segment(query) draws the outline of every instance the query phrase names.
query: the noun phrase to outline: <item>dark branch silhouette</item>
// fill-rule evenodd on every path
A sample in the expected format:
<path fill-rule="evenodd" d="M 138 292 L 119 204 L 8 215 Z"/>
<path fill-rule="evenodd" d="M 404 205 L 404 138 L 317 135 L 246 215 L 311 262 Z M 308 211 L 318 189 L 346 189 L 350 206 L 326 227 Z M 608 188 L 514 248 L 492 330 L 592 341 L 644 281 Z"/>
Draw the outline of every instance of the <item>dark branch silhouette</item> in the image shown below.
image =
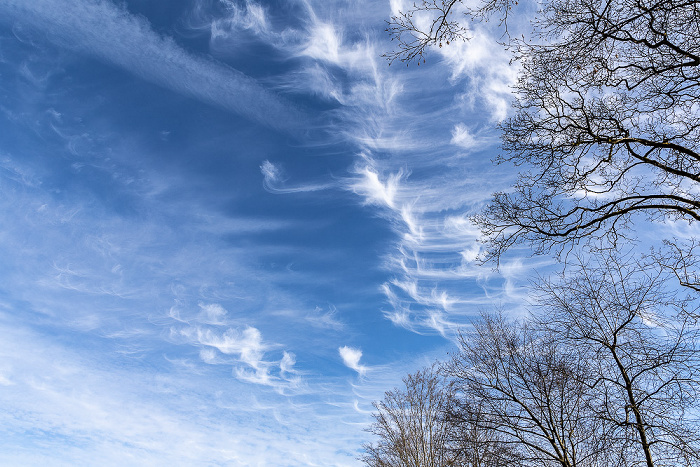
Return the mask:
<path fill-rule="evenodd" d="M 523 242 L 532 246 L 536 253 L 561 252 L 576 244 L 603 241 L 614 248 L 622 240 L 634 240 L 633 222 L 640 217 L 653 221 L 682 220 L 691 223 L 700 220 L 700 31 L 700 1 L 663 0 L 547 0 L 533 21 L 531 37 L 507 38 L 507 43 L 522 71 L 515 87 L 514 115 L 501 124 L 503 152 L 496 161 L 512 163 L 522 168 L 514 190 L 497 194 L 482 215 L 475 216 L 489 247 L 485 259 L 497 260 L 514 244 Z M 390 31 L 401 46 L 390 57 L 410 61 L 423 58 L 427 48 L 447 41 L 470 39 L 465 23 L 451 18 L 450 13 L 464 4 L 458 0 L 424 2 L 392 19 Z M 516 1 L 483 1 L 471 9 L 462 7 L 467 18 L 478 19 L 494 16 L 505 22 Z M 409 19 L 418 14 L 433 15 L 430 29 L 422 32 Z"/>

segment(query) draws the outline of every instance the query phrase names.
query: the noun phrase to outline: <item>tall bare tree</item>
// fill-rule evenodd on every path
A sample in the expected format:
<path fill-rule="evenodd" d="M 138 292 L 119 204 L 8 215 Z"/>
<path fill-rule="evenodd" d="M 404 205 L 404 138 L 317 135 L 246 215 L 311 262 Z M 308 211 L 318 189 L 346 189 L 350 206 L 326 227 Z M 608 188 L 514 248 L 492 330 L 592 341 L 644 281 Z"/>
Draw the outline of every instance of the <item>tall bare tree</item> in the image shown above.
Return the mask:
<path fill-rule="evenodd" d="M 601 465 L 600 432 L 596 418 L 590 416 L 589 403 L 592 396 L 586 383 L 587 368 L 577 353 L 567 353 L 566 348 L 527 322 L 513 323 L 498 314 L 493 316 L 484 316 L 481 322 L 475 324 L 473 334 L 463 336 L 460 341 L 460 349 L 449 364 L 448 371 L 458 395 L 450 412 L 455 426 L 463 423 L 486 435 L 497 434 L 498 446 L 508 448 L 494 453 L 505 452 L 508 457 L 500 460 L 500 465 L 553 466 L 568 467 Z"/>
<path fill-rule="evenodd" d="M 527 242 L 539 253 L 568 251 L 573 244 L 588 243 L 616 248 L 624 240 L 635 239 L 634 224 L 638 220 L 696 222 L 700 216 L 700 0 L 542 0 L 530 37 L 504 39 L 523 69 L 517 83 L 514 115 L 502 123 L 503 151 L 497 162 L 511 162 L 522 169 L 513 191 L 498 193 L 482 215 L 474 217 L 489 244 L 488 258 L 498 260 L 515 242 Z M 672 238 L 653 254 L 660 268 L 624 261 L 615 255 L 601 256 L 571 266 L 558 281 L 543 281 L 537 320 L 519 324 L 508 323 L 500 316 L 487 318 L 461 341 L 460 351 L 449 366 L 456 392 L 451 419 L 481 433 L 498 433 L 523 465 L 659 466 L 699 464 L 698 416 L 699 362 L 697 311 L 676 292 L 667 288 L 664 272 L 672 272 L 682 284 L 700 292 L 696 239 L 683 244 Z M 476 20 L 497 16 L 505 25 L 516 0 L 423 0 L 391 19 L 388 29 L 397 45 L 389 60 L 421 61 L 430 46 L 442 47 L 455 40 L 469 39 L 470 29 L 453 14 L 459 9 Z M 416 15 L 429 15 L 429 22 L 416 20 Z"/>
<path fill-rule="evenodd" d="M 445 415 L 450 427 L 451 451 L 459 453 L 457 465 L 464 467 L 525 467 L 525 461 L 508 437 L 491 428 L 487 420 L 490 415 L 487 409 L 488 405 L 484 401 L 474 400 L 469 400 L 464 397 L 453 397 Z"/>
<path fill-rule="evenodd" d="M 603 440 L 612 452 L 623 453 L 626 465 L 664 466 L 700 464 L 700 427 L 697 408 L 700 385 L 700 353 L 696 315 L 689 301 L 680 296 L 677 290 L 669 289 L 662 270 L 657 267 L 628 260 L 608 252 L 570 266 L 558 280 L 541 281 L 540 288 L 538 325 L 553 339 L 579 355 L 580 359 L 587 361 L 586 384 L 589 388 L 591 413 L 605 429 Z"/>
<path fill-rule="evenodd" d="M 371 431 L 380 438 L 377 444 L 367 446 L 366 464 L 370 466 L 444 466 L 497 467 L 508 466 L 611 467 L 700 465 L 700 330 L 696 301 L 666 280 L 667 273 L 655 263 L 641 263 L 609 251 L 569 265 L 559 278 L 539 281 L 537 299 L 530 318 L 519 322 L 507 320 L 502 314 L 486 315 L 460 338 L 458 352 L 442 367 L 446 380 L 431 368 L 406 378 L 406 389 L 390 391 L 376 407 L 378 411 Z"/>
<path fill-rule="evenodd" d="M 501 124 L 504 151 L 497 161 L 513 163 L 523 168 L 513 191 L 498 193 L 483 214 L 474 218 L 490 242 L 489 257 L 497 259 L 517 241 L 529 243 L 539 252 L 558 251 L 574 243 L 603 239 L 615 245 L 623 238 L 635 237 L 630 225 L 638 214 L 653 220 L 700 221 L 700 106 L 700 1 L 687 0 L 544 0 L 534 21 L 532 36 L 506 40 L 523 69 L 516 86 L 515 114 Z M 469 8 L 460 0 L 424 0 L 390 20 L 389 30 L 399 46 L 388 58 L 419 61 L 429 46 L 441 46 L 449 41 L 469 38 L 469 30 L 452 13 L 461 6 L 473 18 L 496 15 L 504 21 L 518 2 L 509 0 L 485 0 L 469 3 L 476 6 Z M 431 14 L 428 28 L 417 28 L 414 15 Z M 683 247 L 666 264 L 685 263 Z"/>

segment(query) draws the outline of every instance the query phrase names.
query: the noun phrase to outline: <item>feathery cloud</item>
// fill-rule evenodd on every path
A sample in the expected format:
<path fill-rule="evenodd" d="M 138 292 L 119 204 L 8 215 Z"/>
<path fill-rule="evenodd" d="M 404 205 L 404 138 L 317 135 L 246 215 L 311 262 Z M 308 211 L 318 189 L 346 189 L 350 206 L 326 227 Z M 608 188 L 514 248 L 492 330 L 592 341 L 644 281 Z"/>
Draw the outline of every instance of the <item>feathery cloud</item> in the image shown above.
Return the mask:
<path fill-rule="evenodd" d="M 285 184 L 286 180 L 284 177 L 282 167 L 278 164 L 274 164 L 265 159 L 260 167 L 263 177 L 263 186 L 266 191 L 275 194 L 281 194 L 298 193 L 319 191 L 329 189 L 334 187 L 335 183 L 311 184 L 304 184 L 293 186 L 289 186 Z"/>
<path fill-rule="evenodd" d="M 362 350 L 346 346 L 338 347 L 338 351 L 342 359 L 344 364 L 349 368 L 355 370 L 358 374 L 362 376 L 367 372 L 367 368 L 359 363 L 362 356 Z"/>

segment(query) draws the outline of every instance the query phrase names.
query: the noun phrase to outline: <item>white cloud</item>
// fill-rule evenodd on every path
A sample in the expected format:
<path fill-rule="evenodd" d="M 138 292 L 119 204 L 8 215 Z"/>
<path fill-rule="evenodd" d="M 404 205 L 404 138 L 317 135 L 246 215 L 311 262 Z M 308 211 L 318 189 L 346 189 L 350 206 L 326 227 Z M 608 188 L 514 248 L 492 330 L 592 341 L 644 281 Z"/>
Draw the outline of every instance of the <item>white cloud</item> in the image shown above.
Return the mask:
<path fill-rule="evenodd" d="M 390 6 L 392 15 L 396 16 L 397 15 L 401 13 L 402 11 L 406 11 L 407 7 L 409 4 L 404 0 L 390 0 Z"/>
<path fill-rule="evenodd" d="M 357 374 L 363 375 L 367 372 L 367 368 L 359 363 L 362 356 L 362 351 L 359 349 L 353 348 L 346 346 L 337 348 L 342 359 L 344 364 L 348 367 L 359 373 Z"/>
<path fill-rule="evenodd" d="M 7 428 L 0 442 L 0 465 L 93 465 L 96 458 L 105 466 L 134 465 L 278 465 L 301 466 L 318 465 L 320 460 L 327 466 L 354 465 L 355 453 L 365 437 L 361 430 L 368 417 L 346 408 L 325 403 L 299 403 L 288 396 L 249 390 L 249 385 L 207 371 L 203 375 L 188 365 L 161 366 L 159 359 L 149 361 L 145 367 L 124 358 L 115 359 L 110 351 L 70 351 L 60 344 L 13 323 L 17 314 L 7 315 L 0 311 L 0 330 L 5 338 L 0 341 L 0 372 L 13 384 L 5 385 L 1 376 L 3 410 L 0 414 L 0 423 Z M 327 380 L 319 390 L 325 400 L 354 401 L 358 397 Z M 293 356 L 289 354 L 283 361 L 291 373 Z M 367 397 L 370 401 L 378 391 L 373 389 Z M 32 434 L 26 445 L 22 443 L 28 433 Z"/>
<path fill-rule="evenodd" d="M 195 0 L 193 10 L 185 22 L 186 26 L 192 30 L 199 31 L 205 30 L 209 32 L 210 42 L 210 50 L 216 55 L 229 56 L 244 46 L 255 40 L 262 41 L 271 46 L 281 50 L 298 49 L 305 39 L 303 32 L 285 25 L 281 29 L 277 29 L 269 17 L 268 8 L 255 1 L 249 0 L 242 2 L 231 0 L 221 0 L 222 9 L 213 14 L 211 7 L 211 3 L 206 0 Z"/>
<path fill-rule="evenodd" d="M 516 81 L 519 69 L 517 65 L 512 63 L 508 51 L 498 45 L 496 37 L 487 31 L 478 29 L 469 32 L 470 40 L 466 41 L 457 41 L 439 49 L 439 53 L 445 60 L 452 72 L 451 78 L 456 85 L 462 77 L 469 77 L 468 87 L 463 96 L 473 111 L 477 101 L 485 105 L 490 114 L 490 121 L 495 122 L 501 121 L 507 117 L 510 111 L 510 104 L 513 98 L 512 87 Z"/>
<path fill-rule="evenodd" d="M 470 129 L 462 123 L 458 123 L 460 124 L 455 125 L 452 131 L 452 138 L 451 143 L 455 145 L 459 146 L 465 149 L 471 149 L 476 148 L 481 144 L 475 135 L 471 133 Z"/>
<path fill-rule="evenodd" d="M 307 122 L 307 117 L 280 98 L 264 88 L 253 79 L 236 70 L 203 57 L 193 55 L 178 46 L 172 39 L 158 35 L 144 19 L 132 15 L 107 0 L 88 1 L 84 0 L 8 0 L 0 4 L 0 21 L 12 21 L 27 24 L 47 34 L 48 39 L 122 68 L 146 80 L 213 105 L 232 111 L 274 128 L 285 130 L 291 130 L 303 127 Z"/>
<path fill-rule="evenodd" d="M 198 316 L 198 321 L 205 324 L 218 325 L 224 324 L 224 319 L 226 318 L 227 312 L 221 305 L 213 303 L 214 304 L 206 304 L 200 303 L 199 306 L 201 310 Z"/>
<path fill-rule="evenodd" d="M 326 313 L 321 307 L 316 307 L 313 312 L 308 314 L 305 318 L 312 326 L 325 329 L 340 330 L 346 326 L 342 321 L 338 319 L 338 313 L 336 307 L 331 305 Z"/>
<path fill-rule="evenodd" d="M 286 185 L 281 165 L 272 163 L 266 159 L 260 167 L 263 177 L 263 186 L 266 191 L 275 194 L 284 194 L 310 192 L 319 191 L 329 189 L 334 187 L 335 183 L 309 184 L 304 184 L 293 186 Z"/>
<path fill-rule="evenodd" d="M 295 355 L 292 353 L 284 351 L 283 357 L 279 364 L 281 374 L 282 373 L 291 373 L 295 372 L 294 367 L 296 360 Z"/>
<path fill-rule="evenodd" d="M 242 329 L 229 328 L 222 332 L 215 328 L 205 327 L 200 324 L 171 329 L 171 340 L 199 347 L 199 357 L 205 363 L 211 365 L 224 365 L 233 366 L 233 374 L 239 381 L 270 387 L 281 394 L 300 387 L 303 381 L 295 369 L 296 358 L 294 354 L 284 350 L 281 359 L 277 360 L 266 358 L 266 354 L 273 349 L 280 346 L 264 342 L 260 331 L 256 327 L 248 326 Z M 208 312 L 218 318 L 226 311 L 219 306 L 208 306 Z M 272 373 L 273 367 L 280 367 L 279 376 Z"/>
<path fill-rule="evenodd" d="M 262 361 L 263 356 L 269 346 L 262 343 L 262 336 L 259 330 L 253 327 L 247 327 L 241 332 L 232 328 L 227 329 L 223 334 L 219 334 L 210 329 L 195 328 L 197 341 L 203 345 L 215 348 L 225 355 L 236 355 L 241 362 L 245 363 L 255 369 L 261 371 L 265 370 L 265 362 Z M 188 333 L 191 330 L 186 330 L 182 332 Z"/>
<path fill-rule="evenodd" d="M 10 386 L 16 384 L 9 379 L 5 376 L 1 374 L 0 375 L 0 385 L 5 386 Z"/>
<path fill-rule="evenodd" d="M 208 348 L 202 348 L 199 353 L 201 360 L 208 364 L 214 365 L 215 364 L 219 364 L 223 363 L 219 357 L 214 349 Z"/>
<path fill-rule="evenodd" d="M 281 177 L 281 169 L 277 166 L 267 160 L 264 160 L 260 168 L 263 175 L 265 183 L 270 184 L 280 181 Z"/>
<path fill-rule="evenodd" d="M 466 316 L 478 314 L 477 304 L 481 307 L 484 303 L 482 283 L 493 278 L 494 286 L 502 281 L 497 274 L 474 264 L 480 249 L 480 232 L 468 219 L 471 207 L 478 204 L 471 199 L 475 196 L 486 198 L 494 185 L 485 179 L 475 180 L 474 185 L 483 187 L 480 193 L 470 194 L 474 186 L 459 186 L 465 182 L 460 171 L 441 173 L 440 180 L 429 178 L 423 181 L 414 181 L 405 176 L 405 169 L 395 166 L 401 162 L 390 160 L 376 161 L 365 154 L 353 171 L 360 176 L 352 180 L 351 189 L 362 196 L 364 203 L 384 207 L 383 215 L 388 219 L 397 235 L 396 251 L 386 257 L 385 268 L 396 275 L 381 287 L 391 307 L 383 314 L 396 325 L 418 333 L 436 332 L 444 336 L 453 336 Z M 499 292 L 511 298 L 520 297 L 510 281 L 505 281 Z M 381 164 L 390 175 L 382 177 L 376 167 Z M 465 281 L 471 281 L 471 287 L 465 287 Z"/>
<path fill-rule="evenodd" d="M 355 168 L 355 172 L 359 177 L 352 182 L 351 187 L 354 192 L 365 197 L 366 204 L 375 204 L 393 209 L 397 208 L 395 201 L 400 182 L 408 175 L 401 169 L 397 172 L 380 178 L 380 175 L 375 168 L 369 165 L 366 165 Z"/>
<path fill-rule="evenodd" d="M 479 251 L 479 231 L 463 221 L 490 197 L 490 192 L 508 184 L 506 177 L 484 178 L 475 174 L 489 164 L 487 157 L 474 157 L 465 165 L 464 152 L 475 153 L 494 147 L 496 133 L 479 127 L 472 117 L 475 110 L 486 111 L 493 121 L 504 118 L 511 95 L 508 87 L 515 75 L 507 54 L 498 52 L 487 32 L 480 31 L 470 43 L 443 48 L 441 52 L 451 76 L 446 77 L 436 66 L 395 72 L 379 59 L 380 49 L 391 45 L 379 45 L 375 37 L 351 31 L 338 16 L 319 14 L 326 9 L 322 3 L 303 1 L 309 12 L 303 27 L 294 31 L 295 41 L 280 41 L 280 32 L 267 31 L 262 37 L 278 49 L 306 59 L 301 71 L 292 72 L 279 79 L 280 88 L 294 92 L 314 93 L 342 104 L 333 114 L 339 120 L 337 136 L 359 147 L 357 159 L 343 187 L 357 194 L 364 205 L 379 207 L 397 235 L 396 250 L 387 256 L 384 266 L 395 274 L 397 284 L 414 284 L 406 289 L 390 284 L 383 289 L 392 308 L 383 313 L 395 323 L 417 332 L 434 331 L 446 335 L 456 329 L 463 317 L 476 312 L 474 304 L 483 299 L 483 284 L 493 279 L 493 290 L 503 282 L 497 274 L 480 269 L 474 262 Z M 277 194 L 316 190 L 326 184 L 288 184 L 280 164 L 265 161 L 261 167 L 264 189 Z M 437 96 L 454 95 L 457 87 L 467 83 L 466 95 L 472 96 L 473 109 L 468 109 L 458 101 L 435 103 L 426 95 L 425 82 L 432 83 L 427 91 Z M 392 10 L 408 6 L 406 2 L 392 1 Z M 516 289 L 503 286 L 499 293 L 506 294 Z M 470 287 L 464 287 L 464 280 L 470 280 Z"/>
<path fill-rule="evenodd" d="M 342 42 L 342 37 L 340 33 L 332 24 L 318 22 L 312 26 L 306 46 L 303 51 L 304 54 L 316 59 L 329 62 L 336 64 L 340 64 L 340 45 Z"/>
<path fill-rule="evenodd" d="M 303 67 L 296 75 L 297 79 L 293 80 L 293 84 L 289 82 L 282 84 L 280 88 L 287 89 L 292 91 L 299 90 L 303 87 L 306 86 L 311 94 L 319 96 L 329 101 L 334 101 L 344 105 L 346 99 L 341 85 L 338 81 L 325 67 L 317 63 L 313 63 Z"/>
<path fill-rule="evenodd" d="M 249 33 L 260 35 L 264 35 L 268 33 L 270 26 L 265 9 L 260 5 L 251 1 L 246 1 L 244 7 L 230 0 L 223 0 L 222 2 L 225 6 L 228 14 L 224 17 L 211 21 L 210 26 L 210 41 L 215 42 L 221 38 L 228 38 L 233 33 L 243 30 Z"/>

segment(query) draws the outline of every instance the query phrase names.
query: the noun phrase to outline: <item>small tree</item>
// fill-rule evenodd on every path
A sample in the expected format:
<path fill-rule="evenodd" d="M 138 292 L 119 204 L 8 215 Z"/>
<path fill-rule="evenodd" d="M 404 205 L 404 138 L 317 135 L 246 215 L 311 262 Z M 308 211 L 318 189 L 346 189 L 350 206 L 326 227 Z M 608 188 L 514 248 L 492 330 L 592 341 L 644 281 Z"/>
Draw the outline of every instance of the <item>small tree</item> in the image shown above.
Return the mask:
<path fill-rule="evenodd" d="M 375 421 L 368 430 L 377 437 L 377 442 L 364 445 L 365 453 L 360 459 L 369 467 L 441 467 L 461 465 L 458 460 L 459 452 L 450 449 L 450 425 L 446 422 L 444 414 L 452 395 L 450 389 L 433 366 L 407 376 L 403 380 L 406 388 L 386 392 L 383 400 L 373 404 L 376 410 L 374 416 Z"/>
<path fill-rule="evenodd" d="M 478 403 L 468 405 L 465 400 L 458 401 L 455 397 L 454 386 L 448 383 L 444 374 L 434 365 L 404 378 L 405 388 L 386 392 L 383 400 L 375 403 L 374 424 L 367 430 L 377 437 L 377 442 L 364 445 L 365 455 L 360 458 L 368 467 L 520 467 L 519 459 L 507 443 L 502 443 L 498 432 L 484 430 L 481 422 L 485 414 Z"/>

